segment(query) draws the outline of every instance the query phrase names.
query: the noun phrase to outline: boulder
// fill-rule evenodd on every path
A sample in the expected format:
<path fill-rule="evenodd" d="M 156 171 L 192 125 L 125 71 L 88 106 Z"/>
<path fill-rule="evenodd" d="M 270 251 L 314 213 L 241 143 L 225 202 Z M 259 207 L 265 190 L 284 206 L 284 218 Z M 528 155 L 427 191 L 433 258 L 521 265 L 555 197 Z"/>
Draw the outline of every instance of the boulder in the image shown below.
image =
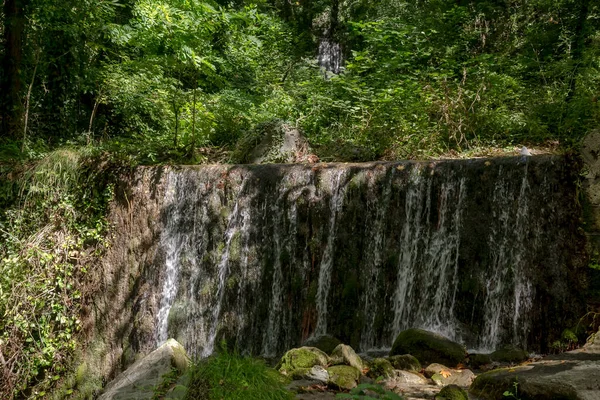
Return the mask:
<path fill-rule="evenodd" d="M 390 356 L 405 354 L 410 354 L 417 358 L 422 364 L 439 363 L 453 367 L 464 361 L 467 352 L 463 346 L 448 339 L 438 334 L 419 329 L 409 329 L 398 334 L 390 352 Z"/>
<path fill-rule="evenodd" d="M 508 345 L 491 353 L 490 357 L 492 361 L 508 363 L 515 364 L 520 363 L 525 361 L 529 358 L 529 354 L 525 351 L 514 346 Z"/>
<path fill-rule="evenodd" d="M 357 386 L 361 374 L 359 370 L 354 367 L 347 365 L 336 365 L 328 368 L 327 370 L 329 377 L 328 385 L 334 389 L 341 390 L 351 390 Z"/>
<path fill-rule="evenodd" d="M 280 120 L 273 120 L 256 126 L 253 130 L 247 133 L 245 137 L 240 140 L 232 155 L 231 161 L 235 163 L 249 163 L 253 164 L 272 163 L 289 163 L 310 162 L 314 159 L 319 160 L 314 155 L 310 153 L 310 147 L 307 140 L 300 130 L 292 125 Z"/>
<path fill-rule="evenodd" d="M 317 366 L 326 367 L 329 362 L 329 357 L 322 351 L 317 348 L 311 347 L 302 347 L 300 348 L 292 349 L 285 353 L 276 368 L 281 373 L 292 377 L 297 376 L 304 376 L 312 367 Z"/>
<path fill-rule="evenodd" d="M 308 347 L 313 347 L 317 348 L 321 350 L 327 354 L 331 354 L 336 347 L 340 344 L 343 344 L 340 340 L 330 335 L 322 335 L 310 338 L 306 340 L 302 345 Z"/>
<path fill-rule="evenodd" d="M 460 387 L 456 385 L 450 385 L 446 386 L 436 395 L 435 400 L 469 400 L 468 394 L 465 390 Z"/>
<path fill-rule="evenodd" d="M 331 365 L 348 365 L 353 367 L 360 371 L 364 368 L 364 364 L 361 358 L 355 352 L 349 345 L 340 344 L 335 348 L 331 354 Z"/>
<path fill-rule="evenodd" d="M 387 379 L 383 381 L 384 389 L 394 391 L 399 389 L 403 390 L 408 386 L 429 386 L 426 378 L 419 374 L 411 372 L 399 370 L 395 370 L 395 376 Z"/>
<path fill-rule="evenodd" d="M 429 365 L 424 372 L 424 376 L 431 378 L 434 383 L 439 386 L 455 385 L 463 387 L 469 387 L 475 378 L 475 374 L 471 371 L 467 369 L 452 369 L 440 364 L 435 363 Z"/>
<path fill-rule="evenodd" d="M 387 360 L 383 358 L 374 358 L 369 364 L 369 369 L 367 373 L 367 376 L 373 379 L 376 379 L 380 377 L 386 378 L 393 377 L 395 374 L 394 368 L 391 363 Z"/>
<path fill-rule="evenodd" d="M 473 353 L 468 355 L 468 364 L 471 368 L 478 369 L 482 367 L 483 366 L 491 364 L 492 362 L 491 356 L 488 354 Z"/>
<path fill-rule="evenodd" d="M 182 375 L 189 367 L 190 361 L 183 346 L 173 339 L 169 339 L 168 341 L 146 356 L 136 362 L 114 380 L 108 384 L 99 400 L 131 400 L 152 399 L 154 395 L 154 388 L 159 385 L 165 375 L 172 374 L 175 370 L 178 375 Z"/>
<path fill-rule="evenodd" d="M 471 386 L 470 393 L 484 400 L 494 400 L 503 398 L 503 393 L 512 391 L 518 398 L 527 399 L 557 399 L 580 400 L 596 400 L 600 391 L 600 363 L 592 361 L 575 361 L 554 360 L 550 361 L 543 361 L 525 366 L 493 370 L 482 374 L 477 377 Z"/>
<path fill-rule="evenodd" d="M 400 370 L 410 371 L 417 372 L 421 371 L 422 367 L 419 361 L 413 356 L 409 354 L 403 355 L 397 355 L 388 357 L 388 359 L 394 368 Z"/>
<path fill-rule="evenodd" d="M 320 383 L 325 384 L 329 381 L 329 376 L 327 371 L 324 367 L 319 365 L 316 365 L 310 368 L 298 368 L 294 370 L 288 375 L 294 380 L 299 380 L 314 381 Z"/>

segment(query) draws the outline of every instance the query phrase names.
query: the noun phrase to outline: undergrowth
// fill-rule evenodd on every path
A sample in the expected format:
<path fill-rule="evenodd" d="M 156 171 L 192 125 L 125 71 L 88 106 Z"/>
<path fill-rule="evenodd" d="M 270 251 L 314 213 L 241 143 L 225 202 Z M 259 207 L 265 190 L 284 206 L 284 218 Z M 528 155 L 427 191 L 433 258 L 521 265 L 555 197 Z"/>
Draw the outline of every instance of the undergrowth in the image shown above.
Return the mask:
<path fill-rule="evenodd" d="M 81 150 L 61 149 L 50 153 L 33 164 L 17 166 L 0 172 L 0 303 L 0 398 L 42 398 L 50 394 L 68 371 L 74 354 L 78 347 L 77 335 L 81 328 L 79 313 L 82 302 L 88 292 L 84 277 L 94 258 L 103 251 L 108 226 L 105 218 L 107 205 L 114 187 L 105 178 L 103 164 L 93 160 Z"/>
<path fill-rule="evenodd" d="M 226 350 L 225 346 L 221 346 L 219 353 L 204 360 L 200 361 L 191 368 L 189 387 L 185 400 L 218 400 L 222 399 L 235 400 L 285 400 L 293 398 L 292 394 L 284 388 L 286 379 L 273 369 L 268 367 L 263 360 L 242 356 L 237 353 Z"/>

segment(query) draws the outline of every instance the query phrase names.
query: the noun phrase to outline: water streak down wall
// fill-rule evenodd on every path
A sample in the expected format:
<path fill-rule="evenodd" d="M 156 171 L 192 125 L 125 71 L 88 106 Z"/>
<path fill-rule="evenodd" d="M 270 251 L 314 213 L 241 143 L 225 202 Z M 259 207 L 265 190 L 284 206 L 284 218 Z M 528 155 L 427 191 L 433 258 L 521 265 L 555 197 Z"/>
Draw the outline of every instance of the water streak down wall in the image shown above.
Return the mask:
<path fill-rule="evenodd" d="M 411 327 L 420 327 L 440 332 L 473 348 L 492 349 L 509 342 L 538 351 L 581 311 L 580 286 L 583 240 L 578 232 L 579 214 L 576 197 L 575 173 L 563 157 L 551 156 L 492 159 L 358 164 L 159 167 L 138 170 L 137 181 L 128 187 L 128 204 L 136 202 L 128 224 L 141 232 L 146 224 L 145 244 L 135 240 L 123 262 L 131 264 L 128 302 L 131 309 L 124 347 L 145 352 L 170 336 L 178 339 L 193 355 L 209 355 L 222 337 L 249 353 L 276 356 L 314 334 L 329 333 L 361 350 L 389 347 L 398 331 Z M 137 217 L 136 207 L 150 207 L 157 215 Z M 125 233 L 117 240 L 125 240 L 133 234 Z"/>

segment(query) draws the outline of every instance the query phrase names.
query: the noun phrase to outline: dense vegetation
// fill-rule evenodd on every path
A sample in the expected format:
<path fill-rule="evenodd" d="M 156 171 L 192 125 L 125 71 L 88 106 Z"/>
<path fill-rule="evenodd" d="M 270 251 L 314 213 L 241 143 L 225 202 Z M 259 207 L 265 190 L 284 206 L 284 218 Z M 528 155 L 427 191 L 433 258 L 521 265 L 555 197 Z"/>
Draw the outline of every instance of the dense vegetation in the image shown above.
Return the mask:
<path fill-rule="evenodd" d="M 265 361 L 242 356 L 237 353 L 228 351 L 223 347 L 218 354 L 201 361 L 192 367 L 189 373 L 189 387 L 185 399 L 194 400 L 198 399 L 215 400 L 223 399 L 240 400 L 291 400 L 294 396 L 285 389 L 285 378 L 274 369 L 267 367 Z"/>
<path fill-rule="evenodd" d="M 518 145 L 570 146 L 599 124 L 600 116 L 600 5 L 592 0 L 433 0 L 429 1 L 305 0 L 4 0 L 0 21 L 0 305 L 0 398 L 42 398 L 64 380 L 79 347 L 80 313 L 86 292 L 84 275 L 89 259 L 102 250 L 106 228 L 104 217 L 112 186 L 103 179 L 94 179 L 100 160 L 141 163 L 226 161 L 234 147 L 260 125 L 279 119 L 302 129 L 321 160 L 355 160 L 427 157 Z M 325 61 L 329 58 L 344 60 L 341 66 Z"/>
<path fill-rule="evenodd" d="M 600 56 L 599 5 L 592 0 L 437 0 L 431 1 L 247 0 L 68 0 L 60 2 L 43 0 L 5 0 L 4 5 L 2 81 L 2 157 L 35 157 L 62 144 L 91 145 L 138 162 L 224 160 L 237 141 L 258 124 L 279 118 L 304 130 L 318 156 L 325 160 L 432 156 L 480 148 L 501 147 L 524 143 L 571 144 L 597 125 L 600 113 L 598 102 Z M 323 71 L 316 60 L 319 47 L 339 50 L 344 63 L 339 74 Z"/>

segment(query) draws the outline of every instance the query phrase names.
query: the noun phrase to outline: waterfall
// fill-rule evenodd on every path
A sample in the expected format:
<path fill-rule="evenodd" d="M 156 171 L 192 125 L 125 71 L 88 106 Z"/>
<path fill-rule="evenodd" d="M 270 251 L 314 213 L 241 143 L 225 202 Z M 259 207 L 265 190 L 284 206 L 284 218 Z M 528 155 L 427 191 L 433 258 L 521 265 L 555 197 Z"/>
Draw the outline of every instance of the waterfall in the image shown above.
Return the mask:
<path fill-rule="evenodd" d="M 342 50 L 340 44 L 336 42 L 329 38 L 322 38 L 319 45 L 318 54 L 318 65 L 326 71 L 328 72 L 332 72 L 336 74 L 340 73 L 342 68 L 343 62 L 343 57 Z"/>
<path fill-rule="evenodd" d="M 411 185 L 407 192 L 405 210 L 406 218 L 402 228 L 402 239 L 393 308 L 394 314 L 392 340 L 402 330 L 412 327 L 417 327 L 437 332 L 457 340 L 458 333 L 456 329 L 453 311 L 456 291 L 462 208 L 465 195 L 465 182 L 463 178 L 454 178 L 451 174 L 439 188 L 438 201 L 436 205 L 432 205 L 432 177 L 423 174 L 421 170 L 415 168 L 411 173 Z M 434 225 L 430 219 L 433 214 L 438 218 Z"/>
<path fill-rule="evenodd" d="M 328 299 L 331 282 L 331 275 L 333 263 L 333 256 L 335 248 L 338 215 L 342 209 L 345 190 L 344 180 L 345 174 L 345 170 L 338 170 L 331 174 L 329 183 L 332 195 L 331 199 L 328 235 L 319 272 L 317 298 L 317 312 L 318 318 L 315 333 L 316 337 L 327 333 L 328 304 Z"/>
<path fill-rule="evenodd" d="M 487 293 L 485 300 L 484 332 L 481 336 L 479 346 L 483 350 L 493 350 L 500 344 L 504 333 L 509 328 L 512 332 L 512 343 L 517 344 L 525 342 L 525 337 L 528 330 L 528 320 L 522 317 L 530 310 L 533 296 L 532 285 L 526 274 L 525 267 L 527 246 L 535 246 L 535 241 L 528 240 L 527 236 L 532 227 L 529 219 L 528 178 L 528 165 L 525 164 L 518 193 L 511 186 L 511 181 L 503 178 L 502 169 L 500 174 L 501 178 L 496 182 L 493 194 L 493 201 L 497 206 L 494 212 L 499 224 L 491 227 L 488 242 L 492 256 L 491 266 L 486 285 Z M 513 299 L 507 302 L 506 298 Z"/>
<path fill-rule="evenodd" d="M 178 290 L 179 272 L 179 258 L 183 243 L 186 239 L 186 235 L 177 235 L 177 227 L 181 219 L 181 209 L 176 207 L 177 197 L 180 194 L 178 190 L 178 184 L 180 181 L 180 175 L 170 173 L 167 178 L 167 188 L 165 200 L 166 207 L 174 207 L 174 213 L 168 221 L 161 239 L 165 245 L 166 250 L 165 277 L 161 293 L 160 307 L 157 316 L 157 346 L 159 346 L 168 339 L 167 326 L 168 328 L 168 315 Z"/>
<path fill-rule="evenodd" d="M 553 159 L 531 157 L 526 160 L 514 159 L 359 164 L 226 166 L 169 169 L 161 181 L 164 186 L 162 229 L 155 258 L 159 278 L 145 283 L 157 301 L 137 304 L 139 315 L 155 315 L 155 343 L 175 336 L 193 356 L 207 356 L 215 351 L 215 344 L 223 338 L 247 353 L 275 357 L 310 336 L 332 334 L 359 350 L 390 347 L 398 332 L 413 327 L 435 331 L 470 347 L 488 351 L 508 343 L 535 349 L 539 344 L 530 340 L 555 326 L 536 305 L 539 297 L 561 309 L 568 303 L 564 298 L 577 284 L 566 285 L 568 264 L 577 242 L 560 239 L 574 235 L 566 230 L 573 216 L 573 193 L 556 185 L 568 179 Z"/>

